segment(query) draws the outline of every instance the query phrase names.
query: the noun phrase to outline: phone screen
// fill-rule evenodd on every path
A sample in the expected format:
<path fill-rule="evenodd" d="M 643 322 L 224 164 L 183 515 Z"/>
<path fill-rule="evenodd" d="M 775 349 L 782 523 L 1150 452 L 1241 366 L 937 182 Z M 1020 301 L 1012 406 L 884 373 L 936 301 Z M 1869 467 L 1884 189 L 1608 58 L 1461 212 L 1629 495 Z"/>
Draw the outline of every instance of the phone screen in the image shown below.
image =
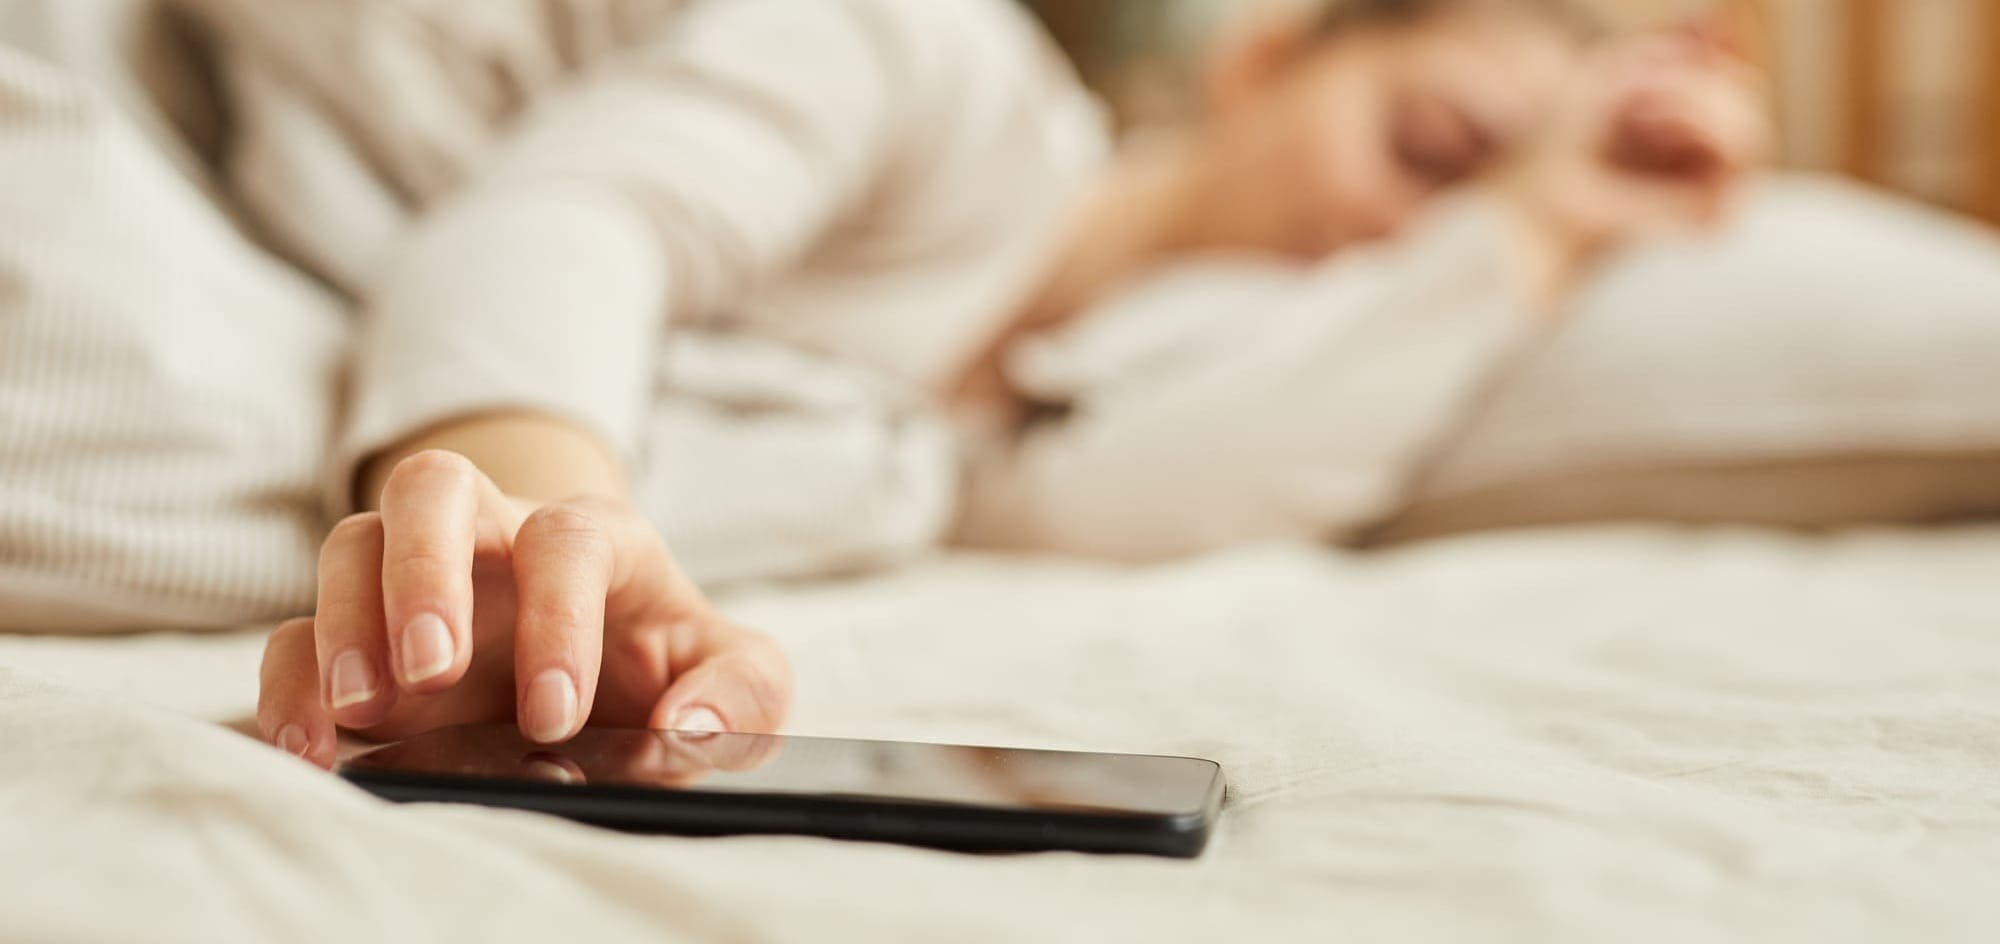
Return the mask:
<path fill-rule="evenodd" d="M 730 733 L 715 734 L 588 728 L 566 744 L 545 747 L 528 741 L 512 726 L 493 725 L 443 729 L 364 754 L 346 763 L 349 773 L 379 771 L 418 776 L 559 785 L 869 800 L 991 808 L 1176 817 L 1202 815 L 1219 789 L 1219 768 L 1213 762 L 1183 757 L 1120 755 Z"/>

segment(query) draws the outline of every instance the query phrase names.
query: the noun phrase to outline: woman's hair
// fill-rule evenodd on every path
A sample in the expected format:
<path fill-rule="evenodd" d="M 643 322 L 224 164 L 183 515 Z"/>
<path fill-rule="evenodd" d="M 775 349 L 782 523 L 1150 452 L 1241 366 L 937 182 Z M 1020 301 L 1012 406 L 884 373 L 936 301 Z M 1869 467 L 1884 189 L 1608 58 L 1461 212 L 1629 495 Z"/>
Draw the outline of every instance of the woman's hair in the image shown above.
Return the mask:
<path fill-rule="evenodd" d="M 1582 37 L 1593 37 L 1602 31 L 1603 24 L 1576 0 L 1324 0 L 1315 25 L 1320 35 L 1333 35 L 1361 27 L 1406 25 L 1416 23 L 1434 16 L 1472 7 L 1511 9 L 1542 16 Z"/>

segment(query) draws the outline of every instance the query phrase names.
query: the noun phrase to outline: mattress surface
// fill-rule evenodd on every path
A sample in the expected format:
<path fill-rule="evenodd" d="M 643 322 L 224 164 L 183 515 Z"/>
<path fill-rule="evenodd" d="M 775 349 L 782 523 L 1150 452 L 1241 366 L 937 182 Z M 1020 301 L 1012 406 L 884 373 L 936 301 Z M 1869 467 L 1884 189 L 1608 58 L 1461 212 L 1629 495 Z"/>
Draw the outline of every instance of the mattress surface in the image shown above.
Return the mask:
<path fill-rule="evenodd" d="M 9 940 L 531 940 L 1286 940 L 1992 940 L 2000 901 L 2000 528 L 1808 538 L 1752 531 L 1603 528 L 1494 535 L 1362 556 L 1269 546 L 1154 569 L 958 556 L 868 581 L 741 591 L 728 606 L 789 644 L 801 679 L 795 733 L 1208 756 L 1224 763 L 1231 783 L 1223 823 L 1207 855 L 1194 862 L 1059 854 L 979 857 L 803 838 L 673 839 L 623 836 L 520 813 L 428 806 L 390 807 L 214 723 L 243 719 L 254 705 L 259 632 L 101 639 L 0 638 L 0 852 Z"/>

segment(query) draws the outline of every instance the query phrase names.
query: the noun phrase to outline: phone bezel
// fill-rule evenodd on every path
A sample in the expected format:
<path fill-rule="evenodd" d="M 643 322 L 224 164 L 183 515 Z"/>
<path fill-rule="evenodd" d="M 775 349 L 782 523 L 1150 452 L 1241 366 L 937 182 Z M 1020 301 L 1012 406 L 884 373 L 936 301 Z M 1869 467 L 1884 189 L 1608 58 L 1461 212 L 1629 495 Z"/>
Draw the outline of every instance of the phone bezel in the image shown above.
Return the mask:
<path fill-rule="evenodd" d="M 704 791 L 697 786 L 667 790 L 616 784 L 565 785 L 524 780 L 413 772 L 355 764 L 365 753 L 339 766 L 338 774 L 378 797 L 398 803 L 454 803 L 533 811 L 587 824 L 628 832 L 697 836 L 794 835 L 911 845 L 964 852 L 1068 851 L 1194 858 L 1205 848 L 1226 790 L 1221 765 L 1203 758 L 1173 758 L 1207 766 L 1212 776 L 1199 809 L 1177 813 L 988 806 L 857 795 L 813 795 L 735 791 Z M 806 738 L 817 741 L 850 741 L 854 739 Z"/>

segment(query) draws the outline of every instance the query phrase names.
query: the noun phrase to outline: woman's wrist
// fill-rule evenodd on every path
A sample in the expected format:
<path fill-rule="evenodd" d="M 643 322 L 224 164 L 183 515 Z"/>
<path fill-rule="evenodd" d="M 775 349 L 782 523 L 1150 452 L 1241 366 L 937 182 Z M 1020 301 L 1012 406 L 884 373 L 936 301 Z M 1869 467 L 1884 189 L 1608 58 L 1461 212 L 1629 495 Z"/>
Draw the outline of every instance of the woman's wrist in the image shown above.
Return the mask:
<path fill-rule="evenodd" d="M 361 466 L 356 481 L 356 507 L 374 510 L 391 473 L 402 460 L 428 450 L 443 450 L 465 456 L 516 502 L 530 507 L 585 496 L 629 499 L 629 477 L 614 451 L 593 434 L 570 422 L 526 410 L 473 415 L 440 423 L 374 455 Z"/>
<path fill-rule="evenodd" d="M 1493 200 L 1504 216 L 1511 258 L 1522 292 L 1538 313 L 1554 317 L 1594 258 L 1601 254 L 1601 246 L 1519 182 L 1504 180 L 1489 189 Z"/>

